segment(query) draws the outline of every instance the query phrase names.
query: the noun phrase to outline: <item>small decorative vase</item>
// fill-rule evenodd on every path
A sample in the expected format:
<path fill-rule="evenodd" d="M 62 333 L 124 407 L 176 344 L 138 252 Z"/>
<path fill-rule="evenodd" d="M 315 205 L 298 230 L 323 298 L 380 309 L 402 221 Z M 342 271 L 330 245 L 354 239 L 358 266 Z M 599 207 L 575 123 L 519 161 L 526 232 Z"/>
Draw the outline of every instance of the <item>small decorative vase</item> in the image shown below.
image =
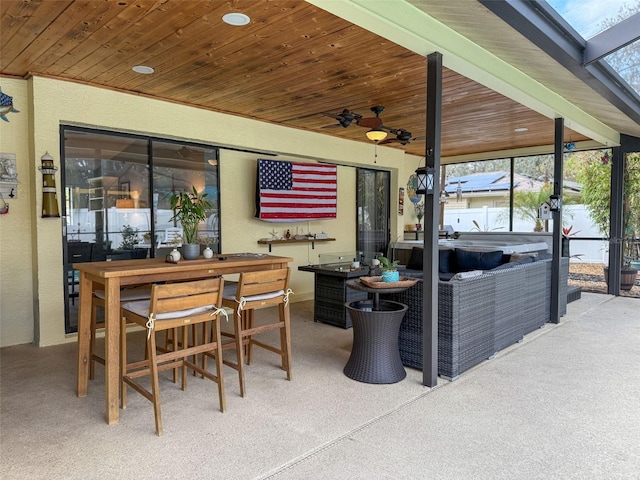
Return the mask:
<path fill-rule="evenodd" d="M 203 254 L 204 258 L 209 259 L 211 259 L 213 256 L 213 252 L 211 248 L 210 247 L 206 247 L 203 252 Z"/>
<path fill-rule="evenodd" d="M 386 283 L 398 282 L 399 280 L 399 272 L 397 271 L 383 271 L 382 274 L 382 281 Z"/>
<path fill-rule="evenodd" d="M 200 244 L 182 244 L 182 255 L 185 260 L 191 260 L 198 259 L 200 254 Z"/>
<path fill-rule="evenodd" d="M 173 262 L 177 262 L 180 260 L 181 256 L 180 252 L 176 249 L 178 248 L 174 248 L 168 255 Z"/>

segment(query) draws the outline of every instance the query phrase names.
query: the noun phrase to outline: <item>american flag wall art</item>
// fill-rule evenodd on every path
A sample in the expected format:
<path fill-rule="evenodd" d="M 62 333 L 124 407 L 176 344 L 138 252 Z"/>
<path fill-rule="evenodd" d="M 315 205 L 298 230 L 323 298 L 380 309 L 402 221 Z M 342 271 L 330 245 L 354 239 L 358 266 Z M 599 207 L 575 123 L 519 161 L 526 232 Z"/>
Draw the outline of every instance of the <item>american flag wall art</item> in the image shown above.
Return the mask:
<path fill-rule="evenodd" d="M 304 163 L 258 159 L 258 164 L 256 192 L 256 217 L 262 220 L 276 222 L 301 221 L 316 219 L 335 219 L 337 212 L 337 167 L 333 165 Z"/>

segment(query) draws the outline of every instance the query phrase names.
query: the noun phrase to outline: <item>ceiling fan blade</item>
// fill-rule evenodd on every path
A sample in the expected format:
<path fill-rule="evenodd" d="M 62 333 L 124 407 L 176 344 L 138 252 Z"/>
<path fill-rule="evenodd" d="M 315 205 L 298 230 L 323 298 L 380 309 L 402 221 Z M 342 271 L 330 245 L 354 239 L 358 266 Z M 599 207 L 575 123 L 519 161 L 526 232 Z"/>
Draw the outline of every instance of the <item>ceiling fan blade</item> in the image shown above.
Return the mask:
<path fill-rule="evenodd" d="M 322 129 L 326 129 L 333 128 L 343 127 L 344 126 L 339 123 L 337 124 L 332 124 L 321 127 Z"/>
<path fill-rule="evenodd" d="M 412 141 L 422 141 L 426 140 L 426 136 L 418 136 L 420 137 L 415 137 L 410 140 Z"/>
<path fill-rule="evenodd" d="M 357 120 L 357 124 L 362 127 L 367 128 L 373 129 L 382 127 L 383 125 L 383 120 L 377 117 L 370 117 L 368 118 L 361 118 Z"/>
<path fill-rule="evenodd" d="M 378 141 L 378 145 L 388 144 L 393 143 L 401 143 L 401 141 L 397 138 L 391 138 L 383 140 L 379 142 Z"/>
<path fill-rule="evenodd" d="M 321 112 L 322 115 L 328 116 L 337 120 L 344 118 L 341 114 L 336 114 L 328 112 Z"/>

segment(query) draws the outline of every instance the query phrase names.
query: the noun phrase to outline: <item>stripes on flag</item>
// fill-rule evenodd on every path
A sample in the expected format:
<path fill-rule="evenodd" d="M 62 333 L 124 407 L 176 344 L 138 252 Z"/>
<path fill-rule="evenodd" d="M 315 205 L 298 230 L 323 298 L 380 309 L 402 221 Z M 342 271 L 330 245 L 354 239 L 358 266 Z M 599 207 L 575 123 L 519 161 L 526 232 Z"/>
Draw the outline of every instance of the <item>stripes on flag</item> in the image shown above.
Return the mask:
<path fill-rule="evenodd" d="M 317 219 L 335 219 L 337 212 L 337 167 L 333 165 L 301 163 L 258 159 L 257 189 L 256 196 L 256 217 L 263 220 L 277 222 Z"/>

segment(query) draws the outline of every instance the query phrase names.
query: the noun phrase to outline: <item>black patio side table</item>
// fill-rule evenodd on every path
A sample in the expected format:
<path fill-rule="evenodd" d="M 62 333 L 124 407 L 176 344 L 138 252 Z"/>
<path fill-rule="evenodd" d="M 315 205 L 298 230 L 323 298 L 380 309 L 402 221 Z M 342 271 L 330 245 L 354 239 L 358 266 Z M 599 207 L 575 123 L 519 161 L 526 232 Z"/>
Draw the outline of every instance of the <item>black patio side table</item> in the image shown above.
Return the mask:
<path fill-rule="evenodd" d="M 353 345 L 351 355 L 344 369 L 345 375 L 354 380 L 366 383 L 379 384 L 387 384 L 399 382 L 406 377 L 406 372 L 402 363 L 398 346 L 398 337 L 400 326 L 408 307 L 403 304 L 379 299 L 379 294 L 399 293 L 409 287 L 374 288 L 366 286 L 357 279 L 346 281 L 348 287 L 372 294 L 373 298 L 365 301 L 358 301 L 345 304 L 350 313 L 353 324 Z"/>

